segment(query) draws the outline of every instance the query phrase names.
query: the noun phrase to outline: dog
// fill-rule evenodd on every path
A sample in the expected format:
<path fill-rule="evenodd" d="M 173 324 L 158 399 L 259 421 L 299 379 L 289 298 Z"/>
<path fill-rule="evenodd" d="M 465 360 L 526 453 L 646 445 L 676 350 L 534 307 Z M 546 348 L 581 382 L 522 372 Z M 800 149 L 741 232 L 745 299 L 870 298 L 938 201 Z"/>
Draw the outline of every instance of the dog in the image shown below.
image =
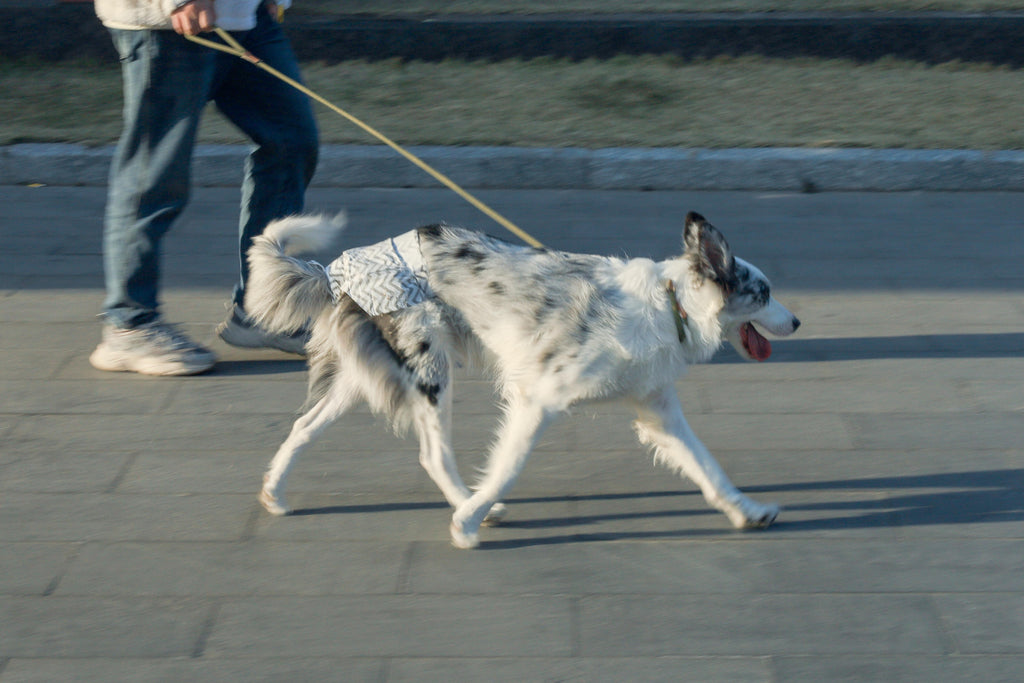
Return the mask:
<path fill-rule="evenodd" d="M 298 256 L 327 249 L 344 228 L 344 217 L 296 216 L 272 222 L 249 250 L 250 278 L 244 307 L 255 323 L 274 332 L 291 333 L 308 326 L 308 403 L 269 465 L 260 495 L 261 504 L 273 515 L 289 514 L 284 495 L 287 474 L 302 450 L 357 401 L 365 401 L 375 413 L 386 415 L 399 433 L 411 428 L 419 438 L 419 460 L 453 509 L 450 527 L 451 542 L 460 549 L 478 546 L 480 526 L 498 522 L 507 510 L 501 501 L 510 490 L 543 430 L 554 418 L 576 404 L 617 399 L 632 403 L 637 413 L 634 431 L 660 462 L 696 483 L 709 505 L 721 510 L 736 529 L 765 528 L 775 520 L 780 507 L 756 502 L 737 489 L 685 420 L 674 383 L 691 364 L 707 361 L 726 339 L 747 359 L 765 361 L 772 349 L 757 327 L 779 337 L 795 333 L 801 322 L 772 296 L 769 282 L 759 269 L 735 256 L 720 230 L 693 211 L 684 218 L 682 255 L 668 260 L 623 259 L 521 246 L 446 224 L 428 225 L 376 246 L 375 254 L 399 265 L 399 273 L 380 268 L 361 274 L 350 267 L 361 253 L 345 251 L 329 268 Z M 494 373 L 504 412 L 480 482 L 471 490 L 459 476 L 451 446 L 452 370 L 463 364 L 487 366 Z M 381 306 L 357 300 L 367 284 L 405 293 L 405 300 Z"/>

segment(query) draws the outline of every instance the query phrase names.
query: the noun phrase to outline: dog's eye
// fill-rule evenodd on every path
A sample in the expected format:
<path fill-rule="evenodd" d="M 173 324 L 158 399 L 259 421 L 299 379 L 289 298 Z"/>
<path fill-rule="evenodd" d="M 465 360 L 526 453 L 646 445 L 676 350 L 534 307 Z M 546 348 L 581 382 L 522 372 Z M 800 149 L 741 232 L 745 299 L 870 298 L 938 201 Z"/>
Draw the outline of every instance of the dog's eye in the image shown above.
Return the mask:
<path fill-rule="evenodd" d="M 740 294 L 745 297 L 750 301 L 758 305 L 763 305 L 767 303 L 770 297 L 770 289 L 767 283 L 759 280 L 747 283 L 741 291 Z"/>
<path fill-rule="evenodd" d="M 758 302 L 763 305 L 767 303 L 770 297 L 770 289 L 766 282 L 759 282 L 757 288 L 757 292 L 756 297 Z"/>

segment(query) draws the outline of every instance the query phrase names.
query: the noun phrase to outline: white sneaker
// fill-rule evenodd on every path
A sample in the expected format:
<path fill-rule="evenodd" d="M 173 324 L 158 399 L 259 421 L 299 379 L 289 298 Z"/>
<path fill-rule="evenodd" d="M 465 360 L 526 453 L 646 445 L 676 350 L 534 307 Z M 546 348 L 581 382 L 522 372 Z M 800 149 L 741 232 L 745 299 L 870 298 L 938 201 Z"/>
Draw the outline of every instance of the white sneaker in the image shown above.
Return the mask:
<path fill-rule="evenodd" d="M 246 317 L 244 311 L 235 304 L 232 309 L 227 319 L 218 326 L 216 332 L 219 337 L 226 343 L 233 346 L 247 348 L 270 348 L 304 356 L 306 355 L 305 346 L 309 339 L 309 331 L 301 330 L 291 335 L 270 333 L 251 323 Z"/>
<path fill-rule="evenodd" d="M 89 358 L 91 365 L 99 370 L 133 372 L 144 374 L 165 376 L 198 374 L 210 369 L 217 361 L 214 353 L 193 341 L 173 326 L 158 320 L 135 328 L 121 329 L 108 325 L 104 327 L 102 340 Z"/>

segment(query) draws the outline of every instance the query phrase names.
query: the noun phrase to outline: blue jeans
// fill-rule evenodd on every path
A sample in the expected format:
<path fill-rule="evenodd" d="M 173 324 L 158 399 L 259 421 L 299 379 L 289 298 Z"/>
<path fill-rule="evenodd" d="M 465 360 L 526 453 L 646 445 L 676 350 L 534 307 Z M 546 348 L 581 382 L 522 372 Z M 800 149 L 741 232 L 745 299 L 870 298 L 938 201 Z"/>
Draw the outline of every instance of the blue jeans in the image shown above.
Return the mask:
<path fill-rule="evenodd" d="M 110 30 L 122 64 L 124 100 L 123 130 L 112 161 L 104 230 L 104 259 L 107 295 L 104 306 L 107 323 L 128 329 L 158 319 L 161 240 L 189 200 L 192 156 L 198 125 L 204 107 L 211 99 L 222 113 L 252 140 L 255 146 L 245 161 L 239 228 L 239 280 L 232 300 L 241 306 L 249 269 L 245 257 L 253 237 L 261 233 L 269 221 L 302 211 L 305 190 L 315 171 L 319 141 L 314 115 L 308 97 L 255 66 L 236 57 L 202 47 L 169 30 Z M 233 35 L 245 47 L 281 73 L 300 80 L 298 64 L 280 25 L 261 7 L 255 29 Z"/>

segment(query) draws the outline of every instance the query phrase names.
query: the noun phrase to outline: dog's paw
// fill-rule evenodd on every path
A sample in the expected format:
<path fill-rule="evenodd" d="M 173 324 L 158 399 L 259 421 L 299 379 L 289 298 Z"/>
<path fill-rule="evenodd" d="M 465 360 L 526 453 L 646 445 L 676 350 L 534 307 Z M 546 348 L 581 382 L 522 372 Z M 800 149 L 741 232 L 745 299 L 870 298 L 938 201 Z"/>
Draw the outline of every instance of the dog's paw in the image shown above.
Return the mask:
<path fill-rule="evenodd" d="M 494 527 L 499 525 L 506 516 L 508 512 L 507 506 L 500 502 L 496 502 L 490 509 L 482 522 L 482 526 Z"/>
<path fill-rule="evenodd" d="M 462 549 L 472 549 L 479 546 L 479 537 L 477 533 L 464 533 L 460 525 L 453 521 L 450 526 L 451 543 L 457 548 Z"/>
<path fill-rule="evenodd" d="M 757 504 L 746 511 L 746 517 L 743 524 L 737 528 L 746 529 L 761 529 L 766 528 L 774 522 L 780 511 L 780 507 L 775 504 Z"/>
<path fill-rule="evenodd" d="M 290 514 L 292 511 L 285 502 L 283 496 L 275 496 L 265 488 L 260 491 L 259 500 L 264 509 L 274 516 L 284 516 Z"/>
<path fill-rule="evenodd" d="M 740 500 L 732 501 L 728 504 L 719 507 L 725 513 L 734 527 L 739 530 L 762 529 L 772 525 L 780 511 L 780 507 L 775 504 L 761 504 L 743 496 Z"/>

